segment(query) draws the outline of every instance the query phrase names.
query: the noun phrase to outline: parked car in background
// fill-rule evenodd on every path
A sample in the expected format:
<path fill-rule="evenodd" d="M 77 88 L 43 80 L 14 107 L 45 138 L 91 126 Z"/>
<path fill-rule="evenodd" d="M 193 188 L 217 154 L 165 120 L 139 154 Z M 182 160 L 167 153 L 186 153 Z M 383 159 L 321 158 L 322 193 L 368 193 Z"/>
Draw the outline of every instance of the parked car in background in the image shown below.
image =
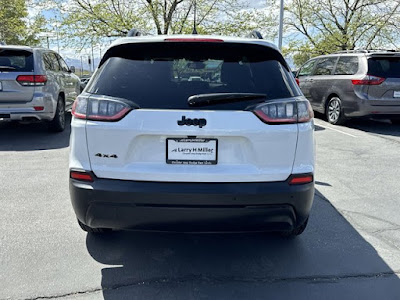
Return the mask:
<path fill-rule="evenodd" d="M 205 81 L 199 76 L 192 76 L 190 77 L 189 77 L 188 81 Z"/>
<path fill-rule="evenodd" d="M 64 130 L 65 126 L 65 111 L 71 107 L 74 100 L 80 92 L 80 86 L 79 79 L 74 73 L 74 68 L 68 66 L 59 54 L 49 49 L 4 45 L 0 47 L 0 120 L 7 121 L 21 121 L 25 122 L 44 121 L 48 122 L 50 130 L 58 132 Z"/>
<path fill-rule="evenodd" d="M 80 80 L 80 88 L 81 92 L 82 92 L 90 80 L 90 77 L 82 77 Z"/>
<path fill-rule="evenodd" d="M 291 236 L 300 235 L 306 227 L 314 196 L 314 135 L 313 114 L 310 104 L 303 96 L 286 62 L 277 48 L 264 40 L 215 36 L 187 35 L 175 36 L 164 36 L 123 38 L 113 43 L 105 54 L 90 83 L 74 103 L 70 155 L 70 195 L 79 224 L 83 230 L 98 233 L 113 229 L 192 231 L 278 231 Z M 209 81 L 186 80 L 177 74 L 183 74 L 197 80 L 200 74 L 207 74 Z"/>
<path fill-rule="evenodd" d="M 325 114 L 329 122 L 333 124 L 342 124 L 349 118 L 362 117 L 385 118 L 391 119 L 392 123 L 400 123 L 400 52 L 380 50 L 354 50 L 316 57 L 305 63 L 299 70 L 296 76 L 303 94 L 310 102 L 315 111 Z"/>

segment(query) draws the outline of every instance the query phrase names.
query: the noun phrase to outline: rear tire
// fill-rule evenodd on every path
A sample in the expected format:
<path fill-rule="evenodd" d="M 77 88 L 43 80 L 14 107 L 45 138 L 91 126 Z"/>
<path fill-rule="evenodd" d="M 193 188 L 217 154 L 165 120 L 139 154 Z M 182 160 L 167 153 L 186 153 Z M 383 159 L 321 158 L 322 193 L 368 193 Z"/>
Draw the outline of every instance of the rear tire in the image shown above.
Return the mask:
<path fill-rule="evenodd" d="M 308 218 L 307 218 L 304 223 L 303 223 L 297 227 L 289 231 L 284 231 L 280 233 L 281 235 L 282 236 L 288 238 L 292 238 L 297 236 L 303 233 L 307 226 L 308 222 Z"/>
<path fill-rule="evenodd" d="M 65 105 L 64 100 L 60 95 L 58 98 L 55 116 L 54 116 L 53 120 L 49 122 L 49 130 L 53 132 L 60 132 L 64 131 L 65 127 Z"/>
<path fill-rule="evenodd" d="M 110 232 L 111 230 L 112 229 L 102 228 L 93 228 L 88 226 L 84 224 L 80 221 L 78 219 L 78 223 L 82 230 L 83 230 L 89 233 L 95 233 L 97 234 Z"/>
<path fill-rule="evenodd" d="M 391 119 L 391 123 L 396 125 L 400 125 L 400 119 Z"/>
<path fill-rule="evenodd" d="M 335 97 L 330 98 L 326 106 L 325 114 L 328 121 L 330 123 L 334 125 L 338 125 L 343 124 L 346 122 L 346 118 L 344 116 L 343 109 L 342 107 L 340 98 L 335 96 Z"/>

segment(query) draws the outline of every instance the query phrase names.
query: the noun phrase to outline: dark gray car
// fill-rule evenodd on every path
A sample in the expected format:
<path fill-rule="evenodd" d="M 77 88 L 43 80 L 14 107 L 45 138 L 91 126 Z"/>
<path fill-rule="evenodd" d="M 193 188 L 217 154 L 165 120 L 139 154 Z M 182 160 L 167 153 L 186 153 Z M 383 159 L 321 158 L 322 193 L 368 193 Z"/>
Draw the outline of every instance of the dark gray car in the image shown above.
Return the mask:
<path fill-rule="evenodd" d="M 0 46 L 0 121 L 21 121 L 25 122 L 40 121 L 48 121 L 50 130 L 57 131 L 63 131 L 65 127 L 65 111 L 71 107 L 74 100 L 80 92 L 80 83 L 79 79 L 67 65 L 58 53 L 48 49 L 19 46 Z"/>
<path fill-rule="evenodd" d="M 359 117 L 390 118 L 393 123 L 400 123 L 400 52 L 363 50 L 355 50 L 316 57 L 305 63 L 297 73 L 301 90 L 312 106 L 315 111 L 325 114 L 329 122 L 333 124 L 343 124 L 348 118 Z"/>

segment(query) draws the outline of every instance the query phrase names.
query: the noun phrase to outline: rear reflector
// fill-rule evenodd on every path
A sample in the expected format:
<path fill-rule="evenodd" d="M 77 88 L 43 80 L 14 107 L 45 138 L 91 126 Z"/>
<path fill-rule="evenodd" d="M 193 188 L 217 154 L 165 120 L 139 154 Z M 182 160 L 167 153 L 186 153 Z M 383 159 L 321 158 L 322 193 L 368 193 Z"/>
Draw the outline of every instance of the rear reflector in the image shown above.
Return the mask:
<path fill-rule="evenodd" d="M 366 75 L 366 76 L 360 79 L 355 79 L 351 80 L 353 85 L 379 85 L 385 81 L 385 78 L 380 77 L 371 75 Z"/>
<path fill-rule="evenodd" d="M 223 42 L 225 41 L 221 39 L 203 38 L 168 38 L 163 41 L 172 42 Z"/>
<path fill-rule="evenodd" d="M 289 181 L 290 186 L 291 185 L 294 185 L 305 184 L 313 182 L 313 175 L 307 174 L 302 174 L 298 175 L 293 175 Z"/>
<path fill-rule="evenodd" d="M 34 110 L 37 111 L 43 111 L 44 109 L 44 107 L 42 106 L 34 106 Z"/>
<path fill-rule="evenodd" d="M 77 180 L 91 182 L 93 182 L 93 178 L 91 174 L 83 171 L 70 171 L 70 178 Z"/>
<path fill-rule="evenodd" d="M 43 86 L 46 84 L 47 80 L 47 76 L 45 75 L 19 75 L 16 80 L 17 82 L 23 86 Z"/>

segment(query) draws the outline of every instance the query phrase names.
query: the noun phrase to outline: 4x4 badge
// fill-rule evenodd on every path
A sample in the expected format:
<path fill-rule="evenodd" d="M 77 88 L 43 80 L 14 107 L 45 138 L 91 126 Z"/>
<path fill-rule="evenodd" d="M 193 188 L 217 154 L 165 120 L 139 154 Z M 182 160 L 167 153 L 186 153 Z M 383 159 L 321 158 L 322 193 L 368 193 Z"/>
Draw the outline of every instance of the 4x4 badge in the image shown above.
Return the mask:
<path fill-rule="evenodd" d="M 99 153 L 95 154 L 96 157 L 107 158 L 117 158 L 119 157 L 115 154 L 106 154 Z"/>
<path fill-rule="evenodd" d="M 177 124 L 180 126 L 185 126 L 183 125 L 192 126 L 198 126 L 201 128 L 207 124 L 207 123 L 206 119 L 203 118 L 199 119 L 195 118 L 195 119 L 186 118 L 185 116 L 182 116 L 182 119 L 177 121 Z"/>

